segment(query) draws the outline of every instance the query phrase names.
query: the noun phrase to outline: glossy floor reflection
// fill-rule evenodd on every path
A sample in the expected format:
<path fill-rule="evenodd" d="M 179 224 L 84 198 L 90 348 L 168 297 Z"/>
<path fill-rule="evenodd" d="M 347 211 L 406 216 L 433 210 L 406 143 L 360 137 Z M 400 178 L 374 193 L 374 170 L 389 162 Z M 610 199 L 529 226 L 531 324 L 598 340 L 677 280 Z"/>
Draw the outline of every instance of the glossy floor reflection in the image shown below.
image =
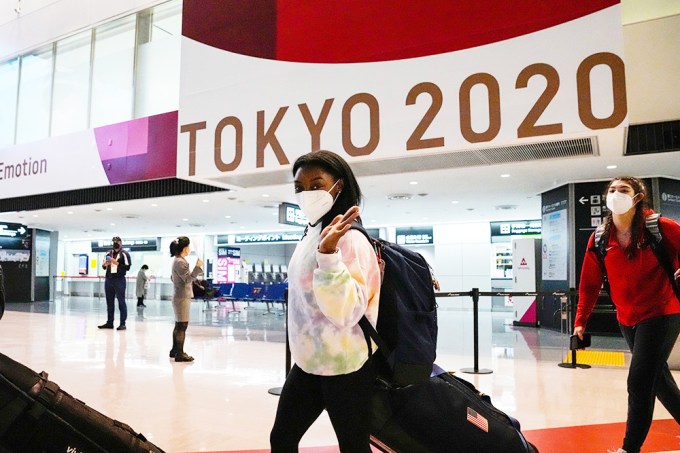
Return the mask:
<path fill-rule="evenodd" d="M 134 301 L 129 301 L 128 331 L 100 330 L 96 326 L 106 320 L 105 301 L 96 299 L 69 297 L 49 302 L 26 304 L 9 304 L 0 325 L 0 351 L 36 371 L 44 371 L 65 390 L 108 416 L 123 421 L 169 452 L 225 451 L 266 449 L 278 400 L 267 391 L 283 383 L 285 372 L 285 332 L 284 317 L 278 306 L 269 314 L 263 305 L 239 306 L 239 312 L 231 312 L 231 305 L 207 309 L 204 303 L 194 301 L 185 349 L 197 359 L 193 364 L 176 363 L 168 358 L 173 322 L 171 302 L 148 300 L 146 308 L 135 308 Z M 472 312 L 439 309 L 439 329 L 438 364 L 472 382 L 482 391 L 491 395 L 495 405 L 520 420 L 525 431 L 624 422 L 626 414 L 626 383 L 628 352 L 625 367 L 594 366 L 590 369 L 567 369 L 556 366 L 566 354 L 566 337 L 550 330 L 511 326 L 511 313 L 480 312 L 479 367 L 494 370 L 490 375 L 460 374 L 460 368 L 473 366 Z M 323 414 L 303 440 L 302 446 L 319 447 L 332 445 L 336 442 L 327 417 Z M 622 339 L 597 337 L 593 341 L 593 349 L 626 351 Z M 668 412 L 657 403 L 655 419 L 670 419 Z M 619 447 L 620 438 L 606 440 L 614 450 Z M 680 442 L 677 448 L 656 451 L 680 450 Z M 680 372 L 673 373 L 680 381 Z"/>

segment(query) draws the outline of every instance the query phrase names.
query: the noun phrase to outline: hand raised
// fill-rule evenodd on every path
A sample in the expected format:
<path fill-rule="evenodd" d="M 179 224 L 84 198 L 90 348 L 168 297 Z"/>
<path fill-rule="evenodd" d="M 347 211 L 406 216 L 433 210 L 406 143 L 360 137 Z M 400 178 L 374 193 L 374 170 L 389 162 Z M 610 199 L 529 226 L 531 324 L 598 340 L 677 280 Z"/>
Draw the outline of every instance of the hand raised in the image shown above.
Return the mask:
<path fill-rule="evenodd" d="M 350 230 L 352 222 L 359 217 L 359 206 L 353 206 L 346 211 L 345 214 L 336 216 L 327 227 L 323 229 L 320 235 L 320 240 L 318 249 L 322 253 L 333 253 L 337 250 L 337 245 L 340 239 L 346 232 Z"/>

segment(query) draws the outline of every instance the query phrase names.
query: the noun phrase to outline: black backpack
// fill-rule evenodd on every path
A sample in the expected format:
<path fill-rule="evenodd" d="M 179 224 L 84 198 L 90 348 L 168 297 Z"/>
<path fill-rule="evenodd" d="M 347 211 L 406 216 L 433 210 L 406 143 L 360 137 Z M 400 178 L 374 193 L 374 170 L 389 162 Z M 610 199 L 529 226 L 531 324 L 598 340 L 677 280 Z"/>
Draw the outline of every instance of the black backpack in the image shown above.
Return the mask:
<path fill-rule="evenodd" d="M 674 291 L 680 301 L 680 289 L 674 275 L 674 269 L 666 248 L 661 231 L 659 218 L 661 217 L 659 213 L 654 213 L 647 216 L 645 220 L 645 228 L 646 242 L 652 249 L 659 262 L 669 277 Z M 608 238 L 604 234 L 604 224 L 598 226 L 594 234 L 594 239 L 593 246 L 590 250 L 594 251 L 599 259 L 605 272 L 603 284 L 606 291 L 611 297 L 610 286 L 604 265 L 604 261 L 607 251 Z"/>
<path fill-rule="evenodd" d="M 437 331 L 437 312 L 431 272 L 427 261 L 419 254 L 411 250 L 378 238 L 371 238 L 360 223 L 356 222 L 351 226 L 365 235 L 374 248 L 382 271 L 382 280 L 377 325 L 377 329 L 373 327 L 365 316 L 359 322 L 371 350 L 370 336 L 378 346 L 381 355 L 375 355 L 379 374 L 399 385 L 406 385 L 428 381 L 436 355 Z"/>

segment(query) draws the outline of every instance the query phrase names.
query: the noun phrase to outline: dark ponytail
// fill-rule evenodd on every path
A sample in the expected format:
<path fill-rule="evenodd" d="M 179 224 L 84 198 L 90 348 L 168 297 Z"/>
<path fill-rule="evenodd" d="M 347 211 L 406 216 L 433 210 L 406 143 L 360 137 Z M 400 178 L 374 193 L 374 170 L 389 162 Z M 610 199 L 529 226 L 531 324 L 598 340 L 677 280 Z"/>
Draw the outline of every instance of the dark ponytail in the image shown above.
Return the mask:
<path fill-rule="evenodd" d="M 186 247 L 190 244 L 189 238 L 185 236 L 180 236 L 173 240 L 170 244 L 170 254 L 174 257 L 179 256 L 182 251 Z"/>

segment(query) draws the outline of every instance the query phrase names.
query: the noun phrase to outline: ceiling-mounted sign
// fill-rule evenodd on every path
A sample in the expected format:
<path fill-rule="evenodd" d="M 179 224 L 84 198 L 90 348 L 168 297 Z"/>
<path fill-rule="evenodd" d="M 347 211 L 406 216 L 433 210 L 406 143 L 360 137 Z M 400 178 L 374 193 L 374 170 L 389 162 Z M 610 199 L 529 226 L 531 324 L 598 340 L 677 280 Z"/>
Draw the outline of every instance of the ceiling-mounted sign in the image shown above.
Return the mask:
<path fill-rule="evenodd" d="M 218 235 L 216 245 L 221 246 L 225 245 L 246 244 L 284 243 L 293 242 L 298 242 L 303 236 L 303 231 L 289 231 L 285 232 L 270 232 L 246 234 L 240 234 Z"/>
<path fill-rule="evenodd" d="M 297 242 L 302 238 L 303 234 L 302 232 L 278 232 L 276 233 L 265 233 L 243 234 L 234 235 L 234 243 L 238 244 L 253 243 L 270 243 L 293 242 Z"/>
<path fill-rule="evenodd" d="M 499 222 L 490 222 L 491 235 L 492 237 L 497 236 L 533 236 L 541 234 L 541 227 L 542 223 L 541 220 L 519 220 L 521 221 Z"/>
<path fill-rule="evenodd" d="M 0 223 L 0 249 L 11 250 L 24 250 L 30 248 L 30 234 L 28 229 L 25 225 L 12 223 Z"/>
<path fill-rule="evenodd" d="M 412 228 L 396 228 L 396 243 L 402 245 L 424 245 L 433 244 L 433 227 L 414 227 Z"/>
<path fill-rule="evenodd" d="M 25 225 L 12 223 L 0 223 L 0 262 L 26 262 L 30 261 L 31 245 L 31 234 L 29 230 Z"/>
<path fill-rule="evenodd" d="M 150 251 L 159 251 L 160 239 L 158 238 L 138 238 L 136 239 L 123 239 L 123 248 L 129 252 Z M 91 248 L 92 252 L 109 252 L 112 248 L 112 240 L 99 240 L 97 241 L 91 241 Z"/>
<path fill-rule="evenodd" d="M 283 9 L 280 2 L 239 2 L 239 15 L 219 2 L 184 2 L 182 21 L 182 53 L 178 127 L 177 176 L 251 187 L 290 179 L 290 166 L 300 155 L 323 148 L 335 151 L 352 163 L 363 164 L 362 175 L 383 174 L 390 168 L 387 161 L 428 156 L 554 140 L 554 136 L 591 137 L 607 129 L 626 127 L 628 119 L 620 0 L 552 0 L 549 7 L 531 0 L 519 0 L 500 8 L 496 0 L 408 2 L 370 1 L 371 20 L 366 20 L 367 2 L 330 2 L 322 0 L 308 0 Z M 383 83 L 386 71 L 390 72 L 390 83 Z M 379 160 L 385 165 L 366 165 Z M 336 27 L 340 15 L 343 27 Z"/>
<path fill-rule="evenodd" d="M 306 217 L 298 205 L 284 202 L 279 204 L 279 223 L 284 224 L 296 226 L 307 226 L 308 222 Z"/>
<path fill-rule="evenodd" d="M 217 253 L 218 257 L 236 258 L 240 258 L 241 256 L 241 252 L 240 248 L 239 248 L 220 246 Z"/>

